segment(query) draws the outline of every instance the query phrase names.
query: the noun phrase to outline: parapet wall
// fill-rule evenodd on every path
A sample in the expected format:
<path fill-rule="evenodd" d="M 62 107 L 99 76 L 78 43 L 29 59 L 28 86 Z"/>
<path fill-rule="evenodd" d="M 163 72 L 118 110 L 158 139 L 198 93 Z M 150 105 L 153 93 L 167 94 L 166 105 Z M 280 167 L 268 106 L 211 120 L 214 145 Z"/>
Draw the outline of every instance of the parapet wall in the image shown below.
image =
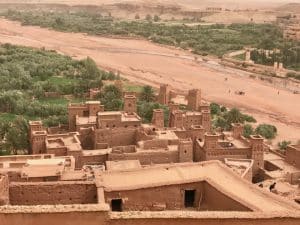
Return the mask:
<path fill-rule="evenodd" d="M 231 215 L 232 218 L 220 218 L 221 213 L 215 213 L 215 216 L 211 215 L 210 218 L 200 218 L 191 212 L 192 213 L 182 213 L 176 212 L 172 213 L 168 212 L 163 215 L 158 213 L 142 213 L 138 214 L 130 213 L 130 215 L 125 216 L 124 214 L 118 213 L 112 213 L 110 222 L 108 223 L 111 225 L 166 225 L 164 224 L 181 225 L 185 224 L 192 225 L 247 225 L 295 225 L 299 224 L 299 218 L 293 218 L 277 217 L 253 218 L 252 216 L 248 217 L 243 217 Z M 204 213 L 201 213 L 203 217 Z"/>
<path fill-rule="evenodd" d="M 51 205 L 43 206 L 39 205 L 35 206 L 4 206 L 0 207 L 0 224 L 3 225 L 57 225 L 108 225 L 108 213 L 109 207 L 105 204 L 90 204 L 88 205 Z"/>
<path fill-rule="evenodd" d="M 69 204 L 84 204 L 97 203 L 97 190 L 95 184 L 92 182 L 36 182 L 32 183 L 16 182 L 12 182 L 9 187 L 9 197 L 11 205 L 46 205 Z"/>
<path fill-rule="evenodd" d="M 51 225 L 55 224 L 74 225 L 158 225 L 163 225 L 167 224 L 178 225 L 186 224 L 193 225 L 253 225 L 299 225 L 299 215 L 267 214 L 248 212 L 242 213 L 238 213 L 234 212 L 230 213 L 216 212 L 203 212 L 179 211 L 149 212 L 108 212 L 108 205 L 100 204 L 98 205 L 89 205 L 86 207 L 76 205 L 72 206 L 38 206 L 30 207 L 26 206 L 21 207 L 17 206 L 4 207 L 0 207 L 0 217 L 1 225 Z"/>
<path fill-rule="evenodd" d="M 175 163 L 179 161 L 178 155 L 178 151 L 176 150 L 150 150 L 147 150 L 143 151 L 139 151 L 135 153 L 126 153 L 120 154 L 112 153 L 108 155 L 108 161 L 125 160 L 139 160 L 142 165 L 158 164 L 171 163 Z"/>

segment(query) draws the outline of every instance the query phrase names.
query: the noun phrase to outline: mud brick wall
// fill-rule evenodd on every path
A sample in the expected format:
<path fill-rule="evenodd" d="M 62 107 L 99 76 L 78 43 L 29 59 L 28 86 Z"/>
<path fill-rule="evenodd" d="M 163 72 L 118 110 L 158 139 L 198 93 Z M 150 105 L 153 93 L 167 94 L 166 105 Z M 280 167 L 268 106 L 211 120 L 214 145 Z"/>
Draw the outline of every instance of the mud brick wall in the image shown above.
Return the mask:
<path fill-rule="evenodd" d="M 97 190 L 95 185 L 91 182 L 42 182 L 28 183 L 12 182 L 9 187 L 9 196 L 11 205 L 33 205 L 72 204 L 82 204 L 97 203 Z"/>
<path fill-rule="evenodd" d="M 0 206 L 3 205 L 7 205 L 9 202 L 9 189 L 8 176 L 4 175 L 0 175 Z"/>

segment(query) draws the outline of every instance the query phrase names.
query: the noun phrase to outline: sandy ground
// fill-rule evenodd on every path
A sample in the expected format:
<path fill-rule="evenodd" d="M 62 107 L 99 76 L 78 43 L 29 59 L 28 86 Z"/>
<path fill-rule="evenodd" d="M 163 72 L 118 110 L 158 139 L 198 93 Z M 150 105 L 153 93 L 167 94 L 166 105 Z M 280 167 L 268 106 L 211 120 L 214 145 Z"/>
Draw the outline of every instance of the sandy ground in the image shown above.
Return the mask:
<path fill-rule="evenodd" d="M 279 130 L 279 134 L 274 143 L 284 139 L 287 140 L 298 141 L 300 138 L 300 95 L 296 95 L 284 90 L 280 90 L 280 95 L 277 94 L 278 89 L 247 77 L 250 77 L 244 72 L 220 66 L 216 61 L 202 62 L 200 59 L 196 62 L 193 55 L 188 52 L 160 46 L 145 40 L 119 39 L 113 38 L 90 36 L 83 34 L 58 32 L 42 28 L 29 26 L 23 27 L 18 23 L 0 19 L 0 42 L 53 49 L 76 58 L 83 58 L 89 56 L 95 60 L 99 66 L 109 70 L 120 71 L 122 75 L 133 81 L 151 84 L 157 86 L 161 83 L 168 83 L 178 90 L 185 91 L 192 88 L 201 88 L 203 92 L 203 96 L 206 100 L 240 108 L 244 111 L 250 113 L 256 117 L 259 122 L 264 122 L 274 124 Z M 237 90 L 245 90 L 246 96 L 238 96 L 233 93 Z M 226 77 L 229 81 L 224 81 Z"/>

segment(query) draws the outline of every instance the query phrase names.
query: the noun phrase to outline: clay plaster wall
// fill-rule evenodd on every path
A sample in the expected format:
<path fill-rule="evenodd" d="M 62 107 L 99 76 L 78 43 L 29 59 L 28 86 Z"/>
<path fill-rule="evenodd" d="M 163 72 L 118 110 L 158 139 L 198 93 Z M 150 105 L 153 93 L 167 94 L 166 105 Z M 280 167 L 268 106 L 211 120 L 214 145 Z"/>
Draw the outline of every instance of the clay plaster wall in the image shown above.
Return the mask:
<path fill-rule="evenodd" d="M 107 143 L 110 147 L 117 146 L 121 146 L 132 145 L 136 144 L 137 129 L 124 128 L 124 129 L 119 128 L 117 129 L 108 129 L 110 130 L 104 129 L 100 129 L 95 131 L 95 144 L 96 144 L 95 148 L 97 148 L 97 145 L 103 143 Z"/>
<path fill-rule="evenodd" d="M 291 164 L 297 167 L 298 168 L 300 168 L 300 147 L 298 148 L 295 146 L 288 146 L 286 153 L 286 161 Z"/>
<path fill-rule="evenodd" d="M 75 160 L 75 168 L 77 169 L 81 169 L 82 167 L 82 161 L 81 163 L 82 157 L 82 151 L 68 151 L 68 155 L 71 156 L 73 156 Z"/>
<path fill-rule="evenodd" d="M 55 224 L 72 225 L 166 225 L 164 224 L 181 225 L 185 224 L 192 225 L 251 225 L 255 224 L 260 225 L 299 225 L 299 219 L 297 218 L 280 217 L 270 218 L 241 218 L 237 217 L 233 218 L 221 218 L 217 216 L 206 218 L 187 216 L 164 216 L 153 216 L 148 213 L 143 213 L 139 212 L 139 216 L 136 217 L 132 216 L 123 216 L 125 213 L 115 213 L 109 214 L 105 211 L 89 211 L 81 212 L 72 211 L 68 212 L 54 212 L 50 213 L 46 212 L 32 213 L 0 213 L 0 218 L 1 224 L 10 225 L 51 225 Z"/>
<path fill-rule="evenodd" d="M 293 185 L 297 185 L 298 184 L 299 186 L 300 182 L 300 172 L 298 171 L 297 172 L 289 173 L 288 173 L 284 176 L 286 177 L 286 181 Z"/>
<path fill-rule="evenodd" d="M 8 176 L 4 175 L 0 175 L 0 206 L 3 205 L 5 205 L 9 203 L 9 185 Z"/>
<path fill-rule="evenodd" d="M 250 181 L 248 182 L 252 182 L 253 172 L 252 173 L 252 168 L 253 167 L 249 168 L 247 172 L 245 173 L 243 177 L 244 179 Z"/>
<path fill-rule="evenodd" d="M 143 149 L 161 148 L 167 148 L 168 144 L 168 140 L 160 139 L 155 139 L 153 140 L 148 140 L 143 142 Z"/>
<path fill-rule="evenodd" d="M 97 211 L 93 211 L 77 212 L 71 211 L 69 212 L 54 212 L 50 213 L 46 212 L 42 213 L 29 213 L 31 212 L 23 213 L 25 212 L 19 213 L 0 213 L 0 217 L 1 225 L 41 225 L 99 225 L 107 225 L 107 218 L 108 216 L 106 211 L 101 212 Z"/>
<path fill-rule="evenodd" d="M 216 189 L 216 188 L 209 184 L 210 183 L 205 182 L 204 184 L 204 188 L 203 205 L 202 203 L 201 208 L 202 210 L 206 210 L 223 211 L 251 211 L 251 210 L 237 201 L 234 200 L 228 197 Z"/>
<path fill-rule="evenodd" d="M 238 150 L 239 149 L 233 150 L 227 150 L 226 149 L 222 150 L 209 152 L 206 153 L 206 159 L 204 160 L 224 160 L 224 158 L 228 157 L 232 158 L 243 159 L 247 159 L 248 157 L 248 151 Z"/>
<path fill-rule="evenodd" d="M 180 185 L 173 185 L 158 187 L 134 190 L 115 192 L 105 192 L 105 200 L 107 204 L 110 204 L 112 198 L 113 199 L 122 198 L 123 202 L 123 211 L 152 211 L 165 209 L 168 210 L 179 210 L 184 208 L 184 190 L 196 190 L 195 203 L 195 207 L 197 207 L 201 194 L 203 191 L 203 185 L 202 181 L 197 183 L 193 183 Z"/>
<path fill-rule="evenodd" d="M 45 183 L 41 182 L 35 183 L 11 183 L 9 189 L 9 196 L 11 205 L 34 205 L 69 204 L 80 204 L 97 203 L 97 191 L 96 187 L 93 183 L 89 182 L 47 182 Z"/>
<path fill-rule="evenodd" d="M 237 201 L 227 196 L 205 181 L 202 182 L 190 183 L 185 184 L 164 186 L 125 191 L 105 192 L 105 200 L 107 204 L 111 204 L 111 199 L 122 199 L 122 211 L 148 211 L 171 210 L 179 210 L 185 208 L 184 202 L 185 200 L 185 190 L 195 190 L 195 194 L 194 209 L 204 211 L 208 210 L 211 211 L 251 211 L 251 210 Z"/>
<path fill-rule="evenodd" d="M 139 160 L 142 165 L 158 164 L 175 162 L 174 163 L 178 162 L 178 151 L 176 150 L 166 150 L 162 149 L 164 150 L 153 150 L 139 151 L 135 153 L 129 153 L 117 154 L 113 153 L 109 154 L 108 159 L 109 161 L 122 160 Z"/>
<path fill-rule="evenodd" d="M 10 182 L 20 182 L 24 179 L 21 178 L 21 170 L 17 171 L 9 171 L 7 174 Z"/>
<path fill-rule="evenodd" d="M 104 164 L 108 159 L 108 155 L 106 154 L 102 154 L 104 155 L 85 155 L 81 157 L 81 168 L 84 165 L 89 164 L 104 165 Z"/>
<path fill-rule="evenodd" d="M 299 219 L 289 218 L 265 218 L 259 219 L 253 218 L 247 219 L 249 218 L 175 218 L 153 218 L 149 217 L 147 218 L 130 218 L 126 219 L 122 218 L 117 218 L 110 221 L 109 225 L 163 225 L 167 224 L 176 225 L 181 225 L 185 224 L 192 225 L 221 225 L 219 224 L 226 225 L 255 225 L 253 224 L 262 225 L 299 225 Z"/>
<path fill-rule="evenodd" d="M 197 162 L 203 161 L 205 157 L 204 151 L 203 151 L 201 146 L 200 145 L 200 141 L 196 140 L 194 143 L 194 161 Z"/>
<path fill-rule="evenodd" d="M 27 211 L 27 213 L 22 212 L 14 213 L 0 213 L 0 218 L 1 224 L 8 225 L 51 225 L 55 224 L 72 225 L 146 225 L 166 225 L 164 224 L 181 225 L 185 224 L 192 225 L 254 225 L 252 224 L 261 225 L 299 225 L 299 218 L 283 217 L 279 216 L 275 217 L 255 218 L 254 216 L 244 217 L 235 216 L 234 218 L 220 218 L 220 216 L 198 216 L 174 215 L 170 215 L 170 213 L 164 213 L 164 215 L 157 216 L 147 213 L 139 212 L 137 216 L 133 215 L 129 215 L 126 213 L 107 213 L 107 211 L 89 211 L 77 212 L 73 209 L 68 212 L 39 212 L 31 213 Z"/>
<path fill-rule="evenodd" d="M 95 138 L 94 133 L 94 129 L 92 128 L 83 128 L 85 129 L 80 129 L 80 136 L 79 136 L 82 148 L 85 149 L 93 149 L 94 145 L 94 136 Z"/>
<path fill-rule="evenodd" d="M 194 159 L 197 163 L 198 161 L 213 160 L 219 160 L 223 161 L 225 157 L 226 158 L 230 158 L 247 159 L 250 151 L 250 149 L 240 149 L 236 148 L 226 149 L 206 150 L 202 147 L 199 141 L 196 141 L 194 145 Z"/>
<path fill-rule="evenodd" d="M 56 156 L 66 156 L 67 154 L 67 148 L 65 147 L 59 147 L 55 148 L 50 148 L 52 149 L 48 148 L 47 150 L 47 154 L 54 154 Z"/>

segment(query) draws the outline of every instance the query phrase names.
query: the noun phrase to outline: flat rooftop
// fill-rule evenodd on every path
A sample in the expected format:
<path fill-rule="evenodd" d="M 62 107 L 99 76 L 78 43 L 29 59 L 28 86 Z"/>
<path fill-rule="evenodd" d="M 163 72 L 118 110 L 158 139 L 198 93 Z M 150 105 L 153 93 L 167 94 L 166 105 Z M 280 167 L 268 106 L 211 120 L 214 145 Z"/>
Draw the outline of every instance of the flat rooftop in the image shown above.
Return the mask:
<path fill-rule="evenodd" d="M 176 135 L 174 131 L 170 130 L 160 130 L 162 131 L 157 131 L 155 132 L 157 136 L 158 139 L 176 140 L 178 140 L 179 139 L 177 135 Z"/>
<path fill-rule="evenodd" d="M 105 191 L 119 191 L 132 190 L 155 187 L 205 181 L 223 193 L 240 202 L 249 208 L 254 211 L 276 212 L 300 210 L 300 206 L 295 203 L 292 203 L 258 187 L 241 178 L 229 168 L 218 161 L 206 161 L 208 162 L 194 163 L 189 163 L 161 165 L 152 166 L 139 169 L 135 169 L 124 171 L 107 171 L 100 173 L 96 176 L 96 182 L 98 187 L 103 187 Z"/>
<path fill-rule="evenodd" d="M 74 132 L 74 133 L 61 134 L 53 135 L 48 135 L 46 140 L 46 144 L 47 148 L 56 148 L 67 147 L 69 150 L 74 151 L 78 151 L 82 149 L 78 137 L 77 138 L 78 133 Z"/>
<path fill-rule="evenodd" d="M 21 171 L 21 176 L 23 177 L 27 177 L 31 178 L 36 177 L 52 177 L 59 176 L 63 173 L 65 166 L 65 159 L 61 158 L 58 158 L 54 159 L 50 159 L 32 160 L 28 160 L 26 164 L 23 167 Z"/>
<path fill-rule="evenodd" d="M 299 171 L 299 169 L 292 165 L 286 162 L 285 159 L 271 152 L 265 152 L 264 155 L 264 160 L 267 161 L 271 162 L 273 164 L 283 171 L 285 174 L 286 172 L 293 173 Z M 279 172 L 281 175 L 280 171 Z"/>
<path fill-rule="evenodd" d="M 124 122 L 129 122 L 134 121 L 132 122 L 137 122 L 141 121 L 141 118 L 135 113 L 130 114 L 126 113 L 122 113 L 121 121 Z"/>
<path fill-rule="evenodd" d="M 255 162 L 251 159 L 239 159 L 225 158 L 224 160 L 226 165 L 242 177 L 251 169 L 252 171 L 253 162 Z"/>
<path fill-rule="evenodd" d="M 97 114 L 98 116 L 102 116 L 117 115 L 122 115 L 122 112 L 120 111 L 105 111 L 103 112 L 98 112 Z"/>

